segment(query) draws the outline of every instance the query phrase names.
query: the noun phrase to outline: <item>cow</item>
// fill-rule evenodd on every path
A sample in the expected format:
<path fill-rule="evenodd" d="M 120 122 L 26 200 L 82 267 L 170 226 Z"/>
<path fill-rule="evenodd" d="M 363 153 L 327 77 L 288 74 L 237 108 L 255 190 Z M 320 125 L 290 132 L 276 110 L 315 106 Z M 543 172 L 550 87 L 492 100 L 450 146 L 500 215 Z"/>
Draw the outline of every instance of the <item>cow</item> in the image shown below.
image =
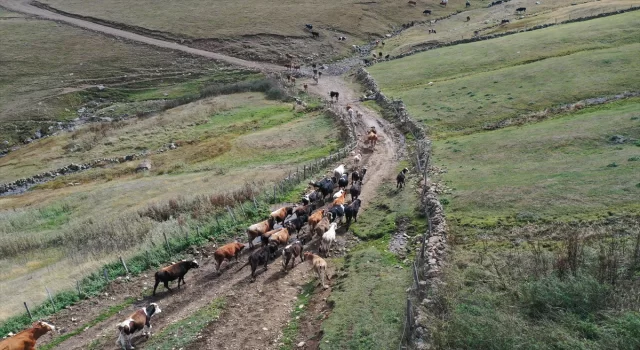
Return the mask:
<path fill-rule="evenodd" d="M 274 219 L 270 218 L 266 220 L 252 225 L 248 228 L 246 232 L 248 237 L 249 243 L 249 247 L 253 249 L 253 240 L 256 238 L 273 229 L 275 224 Z"/>
<path fill-rule="evenodd" d="M 318 79 L 320 79 L 322 75 L 322 74 L 321 70 L 319 73 L 318 71 Z M 336 91 L 336 99 L 337 101 L 338 94 Z"/>
<path fill-rule="evenodd" d="M 334 185 L 332 180 L 328 178 L 324 178 L 324 179 L 315 183 L 309 183 L 309 185 L 316 187 L 317 187 L 321 194 L 323 199 L 332 194 L 333 192 L 333 187 Z"/>
<path fill-rule="evenodd" d="M 470 20 L 470 16 L 467 16 L 466 19 L 467 22 L 471 21 Z"/>
<path fill-rule="evenodd" d="M 345 205 L 341 204 L 339 205 L 335 205 L 330 208 L 327 213 L 327 215 L 332 223 L 334 221 L 339 219 L 340 223 L 341 222 L 345 212 L 344 210 L 344 206 Z"/>
<path fill-rule="evenodd" d="M 360 172 L 360 181 L 364 181 L 364 177 L 365 177 L 367 171 L 367 167 L 363 167 L 361 171 Z"/>
<path fill-rule="evenodd" d="M 360 175 L 358 171 L 356 170 L 357 171 L 353 171 L 351 175 L 352 183 L 352 185 L 356 182 L 360 180 Z"/>
<path fill-rule="evenodd" d="M 470 0 L 467 0 L 465 4 L 465 8 L 467 8 L 471 6 L 470 2 L 468 1 Z"/>
<path fill-rule="evenodd" d="M 311 214 L 308 220 L 309 230 L 310 232 L 314 232 L 316 226 L 320 223 L 324 216 L 326 212 L 326 210 L 325 209 L 321 209 Z"/>
<path fill-rule="evenodd" d="M 408 4 L 411 5 L 416 6 L 417 4 L 417 2 L 413 0 L 408 1 Z"/>
<path fill-rule="evenodd" d="M 303 205 L 307 206 L 312 203 L 314 203 L 319 200 L 323 197 L 322 192 L 318 190 L 315 190 L 310 193 L 306 194 L 302 197 L 302 201 Z M 333 185 L 330 186 L 333 187 Z"/>
<path fill-rule="evenodd" d="M 355 164 L 358 164 L 362 159 L 362 155 L 361 153 L 357 153 L 354 157 L 353 159 Z"/>
<path fill-rule="evenodd" d="M 268 266 L 267 267 L 270 256 L 270 251 L 268 246 L 264 246 L 251 254 L 246 264 L 239 268 L 237 271 L 241 270 L 248 265 L 251 265 L 251 282 L 255 281 L 255 272 L 258 266 L 264 264 L 264 270 L 267 270 Z"/>
<path fill-rule="evenodd" d="M 311 210 L 312 206 L 313 205 L 305 204 L 307 205 L 299 206 L 301 205 L 296 206 L 293 212 L 296 216 L 297 217 L 305 215 L 308 215 Z"/>
<path fill-rule="evenodd" d="M 506 19 L 504 19 L 501 21 L 501 26 L 502 24 L 506 24 L 510 23 L 510 20 Z"/>
<path fill-rule="evenodd" d="M 292 263 L 292 269 L 295 265 L 295 260 L 298 256 L 303 263 L 303 257 L 302 253 L 303 249 L 302 242 L 297 240 L 292 243 L 286 246 L 283 251 L 284 256 L 282 262 L 283 260 L 283 268 L 286 272 L 290 259 Z"/>
<path fill-rule="evenodd" d="M 272 248 L 271 251 L 276 252 L 279 246 L 285 246 L 288 244 L 290 236 L 288 228 L 283 228 L 283 229 L 273 234 L 268 238 L 269 246 Z"/>
<path fill-rule="evenodd" d="M 232 242 L 225 245 L 217 249 L 214 253 L 214 257 L 217 263 L 216 269 L 220 274 L 220 267 L 223 262 L 226 258 L 229 262 L 234 256 L 237 263 L 238 259 L 241 252 L 245 247 L 245 244 L 240 243 L 236 242 Z"/>
<path fill-rule="evenodd" d="M 341 190 L 342 192 L 342 193 L 339 197 L 335 198 L 333 202 L 332 203 L 333 206 L 339 205 L 343 205 L 344 204 L 347 192 L 345 189 L 345 191 Z"/>
<path fill-rule="evenodd" d="M 521 7 L 516 9 L 516 13 L 519 13 L 526 12 L 526 8 L 525 7 Z"/>
<path fill-rule="evenodd" d="M 345 190 L 348 185 L 349 181 L 348 180 L 348 173 L 344 173 L 340 178 L 338 181 L 338 187 Z"/>
<path fill-rule="evenodd" d="M 178 288 L 180 288 L 180 281 L 185 285 L 184 277 L 188 271 L 192 268 L 199 268 L 199 265 L 196 260 L 187 261 L 186 260 L 173 264 L 167 267 L 163 268 L 155 273 L 155 283 L 153 293 L 154 297 L 155 296 L 157 288 L 160 282 L 163 282 L 166 289 L 172 291 L 168 286 L 168 282 L 178 279 Z"/>
<path fill-rule="evenodd" d="M 409 170 L 406 168 L 405 168 L 397 175 L 396 179 L 397 183 L 397 189 L 399 188 L 403 188 L 405 184 L 405 180 L 406 174 Z"/>
<path fill-rule="evenodd" d="M 350 191 L 351 199 L 352 201 L 356 199 L 360 196 L 361 192 L 362 185 L 362 181 L 356 181 L 358 182 L 353 182 L 351 187 L 349 191 Z"/>
<path fill-rule="evenodd" d="M 334 183 L 337 183 L 338 179 L 345 173 L 345 168 L 344 164 L 340 164 L 339 166 L 334 169 L 333 174 L 333 179 Z"/>
<path fill-rule="evenodd" d="M 150 323 L 150 320 L 153 315 L 161 313 L 161 310 L 157 303 L 150 303 L 147 307 L 139 309 L 133 313 L 125 320 L 117 325 L 117 327 L 119 334 L 116 344 L 119 345 L 126 350 L 127 348 L 134 349 L 131 340 L 132 335 L 137 331 L 142 330 L 143 334 L 149 336 L 152 327 Z M 148 329 L 149 333 L 144 332 L 146 327 Z"/>
<path fill-rule="evenodd" d="M 306 94 L 307 92 L 308 94 L 308 84 L 306 83 L 303 84 L 303 88 Z"/>
<path fill-rule="evenodd" d="M 319 32 L 313 31 L 311 32 L 312 36 L 312 37 L 317 38 L 319 38 L 320 35 Z"/>
<path fill-rule="evenodd" d="M 389 60 L 390 56 L 390 54 L 386 54 L 388 55 L 385 55 L 384 59 L 385 57 L 385 60 Z"/>
<path fill-rule="evenodd" d="M 375 148 L 376 145 L 378 140 L 378 137 L 376 133 L 371 131 L 371 132 L 368 133 L 367 140 L 365 141 L 367 141 L 371 148 Z"/>
<path fill-rule="evenodd" d="M 319 256 L 309 252 L 304 252 L 304 260 L 309 261 L 321 282 L 321 286 L 325 289 L 329 287 L 324 283 L 325 276 L 329 282 L 330 280 L 329 276 L 327 272 L 327 265 L 326 261 Z"/>
<path fill-rule="evenodd" d="M 322 241 L 319 248 L 319 252 L 322 254 L 326 257 L 330 249 L 331 245 L 336 239 L 336 235 L 337 223 L 331 223 L 329 228 L 322 236 Z"/>
<path fill-rule="evenodd" d="M 346 230 L 349 230 L 352 218 L 353 218 L 354 222 L 357 222 L 357 215 L 361 204 L 361 200 L 359 199 L 355 199 L 345 208 L 344 213 L 345 211 L 346 221 Z"/>
<path fill-rule="evenodd" d="M 363 117 L 363 113 L 359 112 L 361 111 L 356 111 L 356 118 L 361 119 Z"/>
<path fill-rule="evenodd" d="M 329 95 L 330 95 L 331 100 L 333 101 L 334 96 L 337 102 L 339 98 L 339 92 L 334 91 L 330 91 Z"/>
<path fill-rule="evenodd" d="M 314 227 L 312 233 L 313 231 L 314 236 L 320 236 L 320 237 L 329 229 L 331 222 L 330 223 L 330 218 L 328 216 L 324 216 L 320 222 L 316 225 Z"/>
<path fill-rule="evenodd" d="M 305 24 L 305 26 L 308 30 L 312 30 L 313 28 L 314 27 L 310 24 Z"/>
<path fill-rule="evenodd" d="M 285 227 L 280 227 L 269 231 L 261 235 L 261 240 L 262 246 L 266 246 L 268 244 L 269 240 L 270 237 L 274 234 L 282 230 Z"/>
<path fill-rule="evenodd" d="M 285 206 L 271 213 L 269 218 L 274 220 L 275 223 L 280 223 L 285 221 L 285 219 L 293 213 L 293 206 Z"/>
<path fill-rule="evenodd" d="M 50 331 L 54 332 L 56 330 L 55 326 L 43 321 L 38 321 L 33 323 L 31 327 L 16 334 L 6 339 L 0 341 L 0 349 L 5 350 L 35 350 L 37 340 L 43 335 Z"/>
<path fill-rule="evenodd" d="M 423 14 L 427 15 L 431 15 L 432 14 L 432 10 L 426 9 L 428 10 L 424 10 L 423 13 Z"/>
<path fill-rule="evenodd" d="M 308 220 L 308 214 L 304 214 L 299 216 L 297 215 L 296 214 L 296 218 L 289 221 L 286 224 L 289 229 L 289 232 L 292 234 L 295 229 L 297 235 L 299 235 L 300 231 L 304 225 Z"/>

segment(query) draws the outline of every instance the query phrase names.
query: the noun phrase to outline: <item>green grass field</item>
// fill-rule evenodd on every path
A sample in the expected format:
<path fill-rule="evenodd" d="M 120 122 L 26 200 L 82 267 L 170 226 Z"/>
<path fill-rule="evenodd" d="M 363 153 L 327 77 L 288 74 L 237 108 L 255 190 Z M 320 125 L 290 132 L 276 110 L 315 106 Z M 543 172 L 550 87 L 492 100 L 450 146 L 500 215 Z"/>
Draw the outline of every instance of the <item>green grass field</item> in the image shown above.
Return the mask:
<path fill-rule="evenodd" d="M 32 136 L 36 130 L 42 129 L 45 134 L 50 132 L 48 128 L 59 121 L 67 121 L 77 117 L 76 111 L 81 104 L 91 101 L 92 96 L 82 92 L 87 88 L 104 85 L 108 88 L 120 87 L 116 95 L 101 94 L 108 99 L 118 97 L 133 101 L 181 97 L 198 92 L 198 87 L 208 82 L 217 81 L 223 82 L 243 79 L 247 72 L 239 71 L 203 58 L 195 58 L 175 52 L 130 43 L 54 22 L 30 19 L 14 13 L 3 11 L 2 17 L 17 17 L 0 20 L 0 35 L 3 39 L 3 63 L 0 68 L 0 140 L 18 141 Z"/>
<path fill-rule="evenodd" d="M 635 59 L 639 50 L 637 25 L 640 20 L 640 13 L 634 12 L 616 16 L 525 33 L 493 40 L 456 46 L 422 53 L 402 59 L 376 65 L 370 69 L 387 96 L 403 98 L 413 116 L 428 125 L 434 137 L 438 138 L 480 131 L 488 123 L 494 123 L 561 104 L 574 102 L 585 98 L 605 96 L 627 91 L 640 91 L 640 82 L 635 77 L 640 71 L 640 60 Z M 587 44 L 580 37 L 580 33 L 593 31 Z M 600 32 L 596 32 L 599 25 L 604 29 Z M 451 60 L 452 64 L 442 64 Z"/>
<path fill-rule="evenodd" d="M 595 219 L 610 215 L 606 213 L 627 214 L 640 213 L 640 190 L 637 186 L 640 169 L 640 149 L 632 140 L 618 145 L 610 141 L 613 136 L 622 135 L 628 140 L 640 139 L 640 100 L 636 99 L 612 103 L 534 124 L 451 138 L 435 142 L 434 151 L 439 163 L 447 169 L 447 173 L 442 175 L 448 187 L 453 189 L 452 194 L 444 196 L 449 203 L 446 207 L 449 217 L 465 225 L 488 225 L 509 224 L 529 220 L 564 221 L 578 219 Z"/>

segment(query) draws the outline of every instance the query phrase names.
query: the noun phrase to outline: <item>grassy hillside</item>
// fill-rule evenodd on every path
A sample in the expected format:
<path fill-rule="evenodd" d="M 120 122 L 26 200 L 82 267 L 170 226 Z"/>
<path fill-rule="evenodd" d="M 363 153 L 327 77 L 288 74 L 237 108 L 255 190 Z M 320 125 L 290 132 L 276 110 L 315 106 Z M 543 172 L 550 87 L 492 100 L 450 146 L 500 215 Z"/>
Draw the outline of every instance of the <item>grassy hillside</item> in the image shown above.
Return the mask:
<path fill-rule="evenodd" d="M 75 132 L 79 135 L 68 133 L 46 139 L 51 143 L 34 143 L 3 158 L 8 173 L 20 174 L 24 169 L 19 160 L 31 155 L 34 159 L 26 168 L 35 169 L 40 161 L 55 159 L 64 163 L 77 158 L 90 158 L 96 155 L 121 154 L 132 150 L 151 149 L 171 141 L 184 140 L 179 148 L 150 156 L 153 167 L 149 173 L 135 173 L 136 161 L 99 168 L 63 177 L 36 187 L 23 195 L 0 197 L 0 244 L 3 258 L 0 262 L 2 271 L 0 290 L 12 290 L 16 296 L 15 300 L 7 300 L 0 316 L 19 311 L 20 297 L 38 301 L 43 297 L 40 286 L 44 283 L 51 288 L 66 287 L 86 271 L 113 257 L 152 239 L 161 239 L 163 231 L 172 234 L 179 231 L 177 216 L 166 222 L 156 222 L 136 214 L 151 203 L 168 203 L 175 206 L 188 205 L 190 199 L 200 196 L 208 201 L 211 194 L 228 194 L 243 187 L 247 183 L 259 184 L 279 179 L 300 163 L 326 154 L 340 147 L 339 132 L 331 119 L 318 111 L 292 112 L 291 104 L 267 100 L 259 93 L 245 93 L 207 99 L 179 107 L 150 118 L 128 120 L 121 128 L 109 129 L 105 136 L 87 126 Z M 65 151 L 65 145 L 85 138 L 96 141 L 91 149 L 77 154 Z M 200 211 L 196 205 L 183 216 L 199 220 Z M 126 247 L 113 242 L 126 242 Z M 51 271 L 42 267 L 55 266 Z M 68 183 L 80 183 L 74 187 Z"/>
<path fill-rule="evenodd" d="M 427 52 L 377 65 L 371 68 L 372 73 L 388 96 L 403 98 L 413 116 L 427 124 L 435 137 L 464 134 L 481 130 L 488 123 L 492 123 L 561 104 L 575 102 L 580 99 L 640 90 L 640 83 L 635 77 L 640 71 L 640 60 L 635 59 L 640 48 L 637 25 L 640 20 L 640 13 L 632 12 L 627 14 L 530 32 L 482 42 L 456 46 Z M 583 32 L 592 33 L 578 40 Z M 596 30 L 600 25 L 604 28 L 600 33 Z M 633 29 L 624 23 L 634 23 Z M 585 43 L 587 37 L 590 43 Z"/>
<path fill-rule="evenodd" d="M 121 87 L 110 95 L 105 92 L 99 97 L 108 100 L 115 99 L 135 101 L 169 99 L 196 93 L 205 82 L 227 82 L 245 78 L 248 72 L 236 70 L 209 60 L 187 56 L 182 54 L 131 43 L 53 22 L 30 19 L 14 13 L 3 11 L 2 17 L 16 17 L 0 20 L 0 35 L 3 39 L 3 62 L 0 66 L 0 140 L 19 141 L 33 136 L 34 132 L 40 128 L 44 134 L 52 132 L 48 127 L 57 126 L 58 121 L 68 121 L 78 117 L 76 111 L 81 105 L 93 100 L 94 95 L 82 92 L 87 88 L 104 85 L 108 88 Z M 140 106 L 138 110 L 149 110 L 154 106 Z M 137 111 L 128 110 L 132 115 Z"/>
<path fill-rule="evenodd" d="M 451 138 L 435 142 L 434 151 L 439 163 L 448 170 L 443 176 L 447 186 L 453 189 L 452 194 L 443 196 L 449 203 L 446 208 L 450 217 L 465 225 L 493 225 L 532 221 L 564 221 L 574 219 L 594 219 L 615 213 L 620 214 L 640 213 L 639 199 L 640 147 L 636 140 L 640 140 L 640 99 L 635 99 L 587 109 L 540 123 Z M 612 141 L 617 134 L 628 140 L 621 144 Z"/>

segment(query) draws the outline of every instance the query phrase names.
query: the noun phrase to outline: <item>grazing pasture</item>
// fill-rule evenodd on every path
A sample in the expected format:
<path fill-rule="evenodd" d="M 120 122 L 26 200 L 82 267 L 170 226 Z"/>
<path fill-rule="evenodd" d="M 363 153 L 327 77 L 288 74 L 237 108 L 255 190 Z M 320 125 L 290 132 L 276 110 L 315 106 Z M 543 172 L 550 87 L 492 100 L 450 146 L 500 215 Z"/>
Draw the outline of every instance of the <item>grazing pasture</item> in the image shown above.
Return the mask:
<path fill-rule="evenodd" d="M 640 189 L 635 185 L 639 182 L 640 162 L 632 160 L 640 156 L 640 148 L 632 141 L 640 138 L 640 99 L 636 98 L 590 108 L 568 115 L 562 115 L 544 122 L 463 136 L 449 138 L 435 142 L 434 151 L 440 164 L 448 171 L 442 176 L 447 186 L 453 189 L 450 194 L 441 195 L 446 200 L 448 216 L 459 224 L 466 226 L 487 226 L 508 225 L 530 221 L 537 222 L 583 220 L 596 220 L 614 214 L 627 215 L 640 213 L 639 203 Z M 622 136 L 627 142 L 617 143 L 616 135 Z"/>
<path fill-rule="evenodd" d="M 465 134 L 482 130 L 487 125 L 566 103 L 572 103 L 582 99 L 612 95 L 626 91 L 640 91 L 640 83 L 635 77 L 640 71 L 640 61 L 634 58 L 640 48 L 638 28 L 640 13 L 634 12 L 583 22 L 554 27 L 481 42 L 455 46 L 422 53 L 401 59 L 383 63 L 371 67 L 371 72 L 387 96 L 402 98 L 412 115 L 428 125 L 433 136 L 440 138 L 447 136 Z M 591 32 L 590 36 L 581 37 L 582 32 Z"/>
<path fill-rule="evenodd" d="M 50 126 L 57 126 L 57 122 L 64 122 L 76 119 L 78 107 L 92 100 L 90 94 L 84 93 L 84 89 L 101 85 L 111 88 L 115 86 L 128 87 L 116 95 L 102 94 L 105 98 L 126 97 L 138 101 L 174 98 L 198 92 L 198 87 L 209 81 L 224 82 L 243 79 L 247 73 L 205 59 L 192 57 L 172 51 L 158 49 L 132 43 L 49 21 L 36 20 L 22 15 L 0 10 L 0 36 L 2 40 L 2 63 L 0 70 L 0 141 L 7 140 L 13 143 L 34 137 L 35 131 L 41 129 L 44 135 L 57 129 L 48 130 Z M 143 106 L 142 110 L 150 110 L 152 106 Z M 127 110 L 133 115 L 137 111 Z"/>

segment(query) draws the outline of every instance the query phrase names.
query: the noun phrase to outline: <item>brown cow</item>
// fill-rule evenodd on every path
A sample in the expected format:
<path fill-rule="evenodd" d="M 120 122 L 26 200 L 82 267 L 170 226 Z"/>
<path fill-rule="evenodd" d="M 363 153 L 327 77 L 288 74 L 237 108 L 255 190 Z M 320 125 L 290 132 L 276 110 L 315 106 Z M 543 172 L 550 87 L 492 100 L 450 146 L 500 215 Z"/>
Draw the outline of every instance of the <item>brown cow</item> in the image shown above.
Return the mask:
<path fill-rule="evenodd" d="M 223 261 L 226 259 L 230 261 L 234 256 L 238 262 L 238 257 L 246 245 L 241 243 L 236 242 L 232 242 L 225 245 L 221 247 L 214 252 L 214 257 L 217 263 L 216 269 L 220 274 L 220 267 Z"/>
<path fill-rule="evenodd" d="M 261 241 L 263 246 L 267 245 L 269 241 L 269 238 L 274 234 L 285 228 L 283 227 L 278 228 L 273 230 L 271 230 L 261 235 Z"/>
<path fill-rule="evenodd" d="M 318 236 L 322 237 L 323 234 L 329 229 L 330 225 L 330 219 L 326 216 L 322 218 L 322 219 L 314 228 L 312 232 L 313 232 L 314 236 Z"/>
<path fill-rule="evenodd" d="M 366 140 L 371 147 L 371 148 L 375 148 L 378 138 L 377 134 L 374 132 L 369 132 Z"/>
<path fill-rule="evenodd" d="M 305 92 L 308 92 L 308 84 L 306 83 L 304 83 L 303 86 Z"/>
<path fill-rule="evenodd" d="M 275 223 L 285 222 L 283 221 L 290 215 L 292 215 L 294 206 L 287 206 L 279 209 L 275 211 L 270 214 L 270 218 L 274 220 Z"/>
<path fill-rule="evenodd" d="M 286 246 L 288 243 L 290 237 L 289 230 L 288 228 L 284 228 L 279 231 L 272 234 L 268 239 L 269 245 L 274 247 L 277 249 L 278 246 Z"/>
<path fill-rule="evenodd" d="M 295 265 L 295 259 L 299 256 L 302 263 L 303 261 L 302 251 L 303 249 L 301 241 L 297 240 L 291 244 L 287 245 L 284 249 L 283 268 L 286 271 L 290 259 L 292 262 L 292 269 Z"/>
<path fill-rule="evenodd" d="M 43 335 L 50 331 L 55 331 L 55 326 L 42 321 L 38 321 L 33 323 L 31 328 L 24 330 L 13 336 L 7 339 L 0 341 L 0 349 L 5 350 L 34 350 L 37 340 Z"/>
<path fill-rule="evenodd" d="M 312 233 L 318 223 L 322 220 L 324 216 L 326 211 L 325 209 L 322 209 L 315 212 L 310 216 L 308 220 L 308 223 L 310 230 Z"/>
<path fill-rule="evenodd" d="M 152 326 L 150 324 L 150 320 L 153 315 L 161 313 L 161 310 L 157 303 L 150 303 L 147 307 L 139 309 L 133 313 L 124 321 L 118 324 L 119 337 L 116 343 L 120 345 L 123 349 L 128 349 L 126 348 L 135 349 L 131 343 L 131 338 L 134 333 L 142 329 L 144 335 L 150 336 Z M 148 334 L 144 330 L 146 326 L 148 329 Z"/>
<path fill-rule="evenodd" d="M 247 234 L 249 242 L 249 247 L 253 249 L 253 240 L 256 238 L 273 229 L 274 225 L 274 219 L 270 218 L 266 220 L 255 224 L 250 226 L 247 230 Z"/>
<path fill-rule="evenodd" d="M 319 256 L 309 252 L 304 252 L 304 260 L 309 261 L 313 267 L 313 268 L 321 282 L 324 289 L 329 288 L 324 282 L 325 277 L 330 280 L 329 276 L 327 272 L 327 264 L 325 260 Z"/>
<path fill-rule="evenodd" d="M 195 259 L 191 261 L 182 261 L 161 269 L 155 273 L 155 283 L 153 293 L 155 297 L 157 287 L 161 281 L 163 282 L 166 289 L 172 291 L 168 286 L 168 282 L 178 279 L 178 288 L 180 288 L 180 283 L 186 284 L 184 280 L 184 277 L 188 271 L 192 268 L 199 268 L 199 265 Z"/>
<path fill-rule="evenodd" d="M 344 205 L 346 196 L 347 195 L 347 191 L 343 191 L 343 193 L 337 198 L 333 200 L 332 206 L 343 205 Z"/>

